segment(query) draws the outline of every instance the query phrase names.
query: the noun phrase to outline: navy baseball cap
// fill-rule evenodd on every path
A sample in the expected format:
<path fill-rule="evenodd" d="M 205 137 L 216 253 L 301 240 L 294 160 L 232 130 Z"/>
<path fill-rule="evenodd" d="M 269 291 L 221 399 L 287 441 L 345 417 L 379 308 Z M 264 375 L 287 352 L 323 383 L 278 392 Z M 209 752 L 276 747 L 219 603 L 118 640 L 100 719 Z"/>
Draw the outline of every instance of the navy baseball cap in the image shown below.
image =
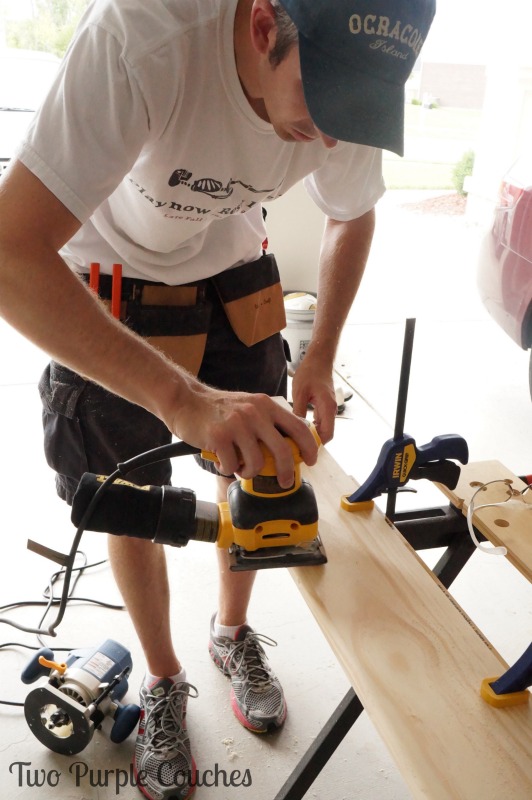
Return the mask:
<path fill-rule="evenodd" d="M 402 156 L 404 152 L 404 122 L 405 86 L 431 25 L 436 9 L 436 0 L 279 0 L 298 29 L 301 70 L 305 98 L 311 119 L 324 134 L 340 140 L 368 145 L 392 151 Z"/>

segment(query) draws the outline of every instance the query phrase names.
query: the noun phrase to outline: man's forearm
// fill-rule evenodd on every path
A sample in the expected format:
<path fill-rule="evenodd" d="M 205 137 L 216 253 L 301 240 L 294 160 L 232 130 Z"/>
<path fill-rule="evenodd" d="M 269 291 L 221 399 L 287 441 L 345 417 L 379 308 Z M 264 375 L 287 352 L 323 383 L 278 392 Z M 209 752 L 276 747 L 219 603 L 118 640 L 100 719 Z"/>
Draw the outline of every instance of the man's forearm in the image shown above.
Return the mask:
<path fill-rule="evenodd" d="M 292 386 L 294 412 L 304 417 L 310 403 L 314 409 L 314 418 L 322 441 L 327 442 L 332 438 L 337 407 L 332 377 L 334 361 L 341 332 L 361 281 L 370 247 L 374 228 L 374 210 L 356 220 L 347 222 L 327 221 L 322 241 L 318 290 L 318 301 L 311 341 L 304 359 L 295 374 Z"/>
<path fill-rule="evenodd" d="M 113 318 L 96 298 L 70 270 L 58 253 L 63 244 L 79 229 L 80 223 L 48 189 L 19 162 L 14 162 L 0 185 L 0 314 L 15 328 L 55 359 L 167 420 L 169 407 L 174 409 L 180 390 L 186 390 L 187 376 L 159 353 Z M 39 209 L 32 218 L 31 208 Z"/>
<path fill-rule="evenodd" d="M 16 329 L 55 359 L 76 371 L 87 376 L 114 392 L 164 418 L 166 414 L 165 408 L 174 406 L 179 399 L 179 391 L 185 389 L 187 376 L 147 343 L 113 318 L 102 304 L 70 270 L 58 255 L 29 246 L 25 251 L 18 247 L 16 254 L 4 249 L 0 255 L 0 277 L 2 288 L 0 295 L 0 314 Z"/>

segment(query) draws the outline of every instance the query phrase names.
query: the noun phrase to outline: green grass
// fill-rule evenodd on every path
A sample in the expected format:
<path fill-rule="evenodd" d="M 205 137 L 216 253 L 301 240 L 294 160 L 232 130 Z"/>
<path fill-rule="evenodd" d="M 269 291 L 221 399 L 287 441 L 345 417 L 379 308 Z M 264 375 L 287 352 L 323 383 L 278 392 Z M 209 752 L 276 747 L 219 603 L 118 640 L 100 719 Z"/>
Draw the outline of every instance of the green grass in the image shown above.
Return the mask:
<path fill-rule="evenodd" d="M 383 169 L 387 188 L 453 189 L 452 176 L 453 169 L 467 150 L 474 150 L 482 113 L 476 110 L 448 108 L 427 109 L 409 104 L 405 108 L 405 156 L 401 158 L 385 151 Z"/>

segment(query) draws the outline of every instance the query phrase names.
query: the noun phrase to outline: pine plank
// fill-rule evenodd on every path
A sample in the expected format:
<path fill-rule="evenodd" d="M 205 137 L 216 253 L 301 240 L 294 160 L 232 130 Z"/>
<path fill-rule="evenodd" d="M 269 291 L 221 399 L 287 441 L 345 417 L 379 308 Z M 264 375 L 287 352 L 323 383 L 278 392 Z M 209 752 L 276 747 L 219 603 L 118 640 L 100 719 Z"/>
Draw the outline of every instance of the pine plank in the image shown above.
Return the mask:
<path fill-rule="evenodd" d="M 414 797 L 435 800 L 529 800 L 532 796 L 532 704 L 497 710 L 482 701 L 479 690 L 482 679 L 503 674 L 506 663 L 378 508 L 355 514 L 340 509 L 340 495 L 351 493 L 356 486 L 323 447 L 316 466 L 302 470 L 315 489 L 320 513 L 320 532 L 330 561 L 323 567 L 290 569 L 291 574 L 365 708 L 395 760 Z"/>

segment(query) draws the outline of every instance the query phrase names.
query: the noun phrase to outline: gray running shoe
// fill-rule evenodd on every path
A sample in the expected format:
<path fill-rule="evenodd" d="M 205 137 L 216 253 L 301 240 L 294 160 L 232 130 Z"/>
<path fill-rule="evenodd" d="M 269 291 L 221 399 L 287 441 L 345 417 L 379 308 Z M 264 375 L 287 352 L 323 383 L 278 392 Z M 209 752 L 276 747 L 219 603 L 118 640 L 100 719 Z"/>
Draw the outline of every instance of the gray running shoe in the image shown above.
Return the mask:
<path fill-rule="evenodd" d="M 218 668 L 231 679 L 231 703 L 234 714 L 242 725 L 253 732 L 262 733 L 274 730 L 282 725 L 286 717 L 287 709 L 282 688 L 278 679 L 270 667 L 261 643 L 276 646 L 276 642 L 268 637 L 256 633 L 247 625 L 240 626 L 234 640 L 224 636 L 217 637 L 214 633 L 215 614 L 211 620 L 209 650 L 211 657 Z"/>
<path fill-rule="evenodd" d="M 142 686 L 140 693 L 141 712 L 133 765 L 138 788 L 149 800 L 184 800 L 192 795 L 195 788 L 196 776 L 196 765 L 191 753 L 190 743 L 186 727 L 186 709 L 189 696 L 198 697 L 197 689 L 187 682 L 175 683 L 170 679 L 164 678 L 156 681 L 148 687 Z"/>

